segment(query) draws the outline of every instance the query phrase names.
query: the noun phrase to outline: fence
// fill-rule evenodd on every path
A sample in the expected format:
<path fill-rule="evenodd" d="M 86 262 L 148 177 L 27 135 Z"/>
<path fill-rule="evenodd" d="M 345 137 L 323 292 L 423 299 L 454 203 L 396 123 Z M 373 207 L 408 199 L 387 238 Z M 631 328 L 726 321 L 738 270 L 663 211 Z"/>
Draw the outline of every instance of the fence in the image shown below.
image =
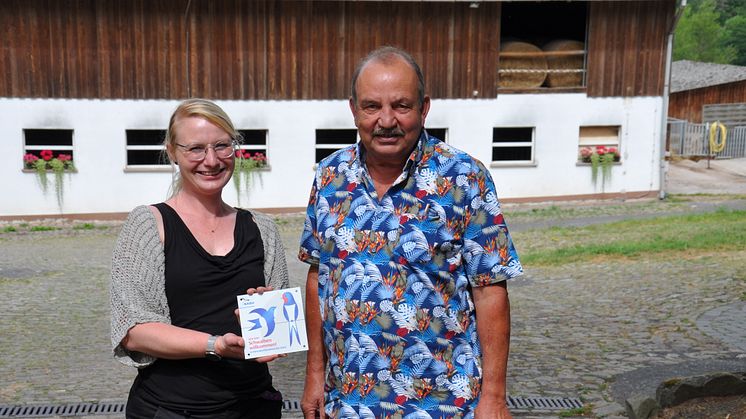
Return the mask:
<path fill-rule="evenodd" d="M 673 155 L 684 157 L 700 157 L 713 156 L 716 158 L 741 158 L 746 157 L 746 126 L 728 126 L 727 130 L 725 147 L 721 152 L 715 153 L 710 152 L 710 124 L 697 124 L 686 121 L 674 119 L 669 119 L 668 124 L 668 150 Z"/>

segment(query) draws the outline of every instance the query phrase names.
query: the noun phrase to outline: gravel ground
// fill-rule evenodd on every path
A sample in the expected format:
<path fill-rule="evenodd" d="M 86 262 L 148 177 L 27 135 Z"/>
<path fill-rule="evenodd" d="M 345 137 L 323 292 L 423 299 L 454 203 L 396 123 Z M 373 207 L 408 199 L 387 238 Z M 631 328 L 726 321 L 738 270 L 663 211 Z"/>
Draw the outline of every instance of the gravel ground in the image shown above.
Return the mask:
<path fill-rule="evenodd" d="M 746 361 L 746 348 L 735 348 L 702 332 L 696 325 L 697 317 L 710 309 L 739 302 L 746 296 L 746 250 L 731 253 L 693 252 L 684 257 L 632 260 L 594 260 L 551 268 L 526 267 L 526 275 L 510 284 L 513 328 L 509 375 L 509 394 L 516 396 L 578 397 L 593 407 L 593 416 L 614 418 L 623 415 L 622 400 L 616 399 L 610 389 L 618 376 L 638 369 L 718 359 Z M 0 222 L 0 337 L 0 404 L 17 404 L 124 401 L 135 371 L 117 363 L 110 357 L 108 291 L 110 258 L 119 222 L 92 222 L 93 227 L 65 220 L 38 220 L 26 223 Z M 660 204 L 656 201 L 570 204 L 506 205 L 505 210 L 520 251 L 522 230 L 560 225 L 572 225 L 678 212 L 709 211 L 723 205 L 746 208 L 746 198 L 699 197 Z M 301 398 L 306 357 L 301 352 L 275 362 L 271 368 L 278 387 L 288 400 Z M 307 267 L 294 258 L 303 217 L 299 214 L 284 214 L 276 217 L 286 246 L 292 286 L 303 286 Z M 55 226 L 61 229 L 50 231 L 29 231 L 33 226 Z M 577 211 L 572 217 L 562 217 L 562 213 Z M 532 416 L 553 416 L 534 412 Z"/>

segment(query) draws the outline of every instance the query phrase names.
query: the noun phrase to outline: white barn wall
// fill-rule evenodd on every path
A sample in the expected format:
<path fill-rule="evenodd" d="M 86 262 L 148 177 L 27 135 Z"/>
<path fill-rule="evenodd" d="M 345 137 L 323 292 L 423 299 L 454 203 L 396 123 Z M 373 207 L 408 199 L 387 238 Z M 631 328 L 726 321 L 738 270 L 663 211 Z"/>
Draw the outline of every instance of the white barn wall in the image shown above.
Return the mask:
<path fill-rule="evenodd" d="M 601 193 L 591 182 L 590 167 L 576 165 L 579 125 L 622 125 L 621 141 L 622 164 L 614 167 L 612 181 L 603 191 L 614 193 L 658 190 L 659 186 L 660 117 L 662 102 L 661 97 L 592 99 L 583 94 L 502 94 L 493 100 L 433 100 L 426 126 L 448 128 L 448 142 L 478 158 L 490 167 L 492 127 L 500 126 L 535 126 L 535 165 L 490 168 L 501 198 L 538 198 Z M 0 216 L 59 214 L 53 190 L 43 197 L 33 173 L 22 173 L 23 128 L 46 128 L 73 129 L 74 158 L 77 171 L 66 178 L 63 212 L 67 214 L 125 212 L 140 204 L 160 202 L 166 198 L 171 179 L 171 172 L 126 172 L 125 129 L 165 129 L 170 115 L 179 101 L 163 100 L 84 100 L 0 99 L 0 137 L 5 147 L 0 159 L 3 181 L 0 187 Z M 239 129 L 267 129 L 270 170 L 261 173 L 261 182 L 255 182 L 250 196 L 241 198 L 242 206 L 257 208 L 305 207 L 313 175 L 315 128 L 355 128 L 346 100 L 330 101 L 217 101 L 226 111 Z M 224 197 L 231 205 L 238 203 L 232 185 L 227 186 Z"/>

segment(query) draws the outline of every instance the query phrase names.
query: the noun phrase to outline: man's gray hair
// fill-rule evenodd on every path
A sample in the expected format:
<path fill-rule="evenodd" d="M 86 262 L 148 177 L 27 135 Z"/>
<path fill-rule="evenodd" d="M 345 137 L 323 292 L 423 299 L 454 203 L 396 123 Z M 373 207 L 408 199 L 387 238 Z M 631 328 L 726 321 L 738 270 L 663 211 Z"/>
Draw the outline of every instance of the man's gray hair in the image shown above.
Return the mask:
<path fill-rule="evenodd" d="M 383 46 L 371 52 L 359 62 L 353 74 L 351 84 L 351 94 L 353 102 L 357 107 L 357 95 L 356 84 L 360 74 L 365 66 L 372 62 L 379 62 L 385 64 L 390 64 L 399 59 L 403 60 L 415 71 L 418 82 L 418 101 L 421 108 L 423 104 L 425 95 L 424 77 L 420 67 L 410 53 L 399 48 L 391 46 Z"/>

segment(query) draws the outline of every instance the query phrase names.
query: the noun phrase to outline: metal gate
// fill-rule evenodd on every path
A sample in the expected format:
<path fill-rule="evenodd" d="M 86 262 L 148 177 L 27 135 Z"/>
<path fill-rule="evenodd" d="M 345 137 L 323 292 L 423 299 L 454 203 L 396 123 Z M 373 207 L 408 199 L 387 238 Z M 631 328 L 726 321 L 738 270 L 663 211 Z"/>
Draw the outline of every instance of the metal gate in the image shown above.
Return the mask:
<path fill-rule="evenodd" d="M 712 156 L 716 158 L 741 158 L 746 157 L 746 126 L 727 126 L 726 142 L 725 147 L 721 152 L 715 153 L 711 153 L 710 148 L 710 124 L 697 124 L 670 118 L 668 121 L 668 150 L 673 156 L 688 157 L 703 157 Z"/>

